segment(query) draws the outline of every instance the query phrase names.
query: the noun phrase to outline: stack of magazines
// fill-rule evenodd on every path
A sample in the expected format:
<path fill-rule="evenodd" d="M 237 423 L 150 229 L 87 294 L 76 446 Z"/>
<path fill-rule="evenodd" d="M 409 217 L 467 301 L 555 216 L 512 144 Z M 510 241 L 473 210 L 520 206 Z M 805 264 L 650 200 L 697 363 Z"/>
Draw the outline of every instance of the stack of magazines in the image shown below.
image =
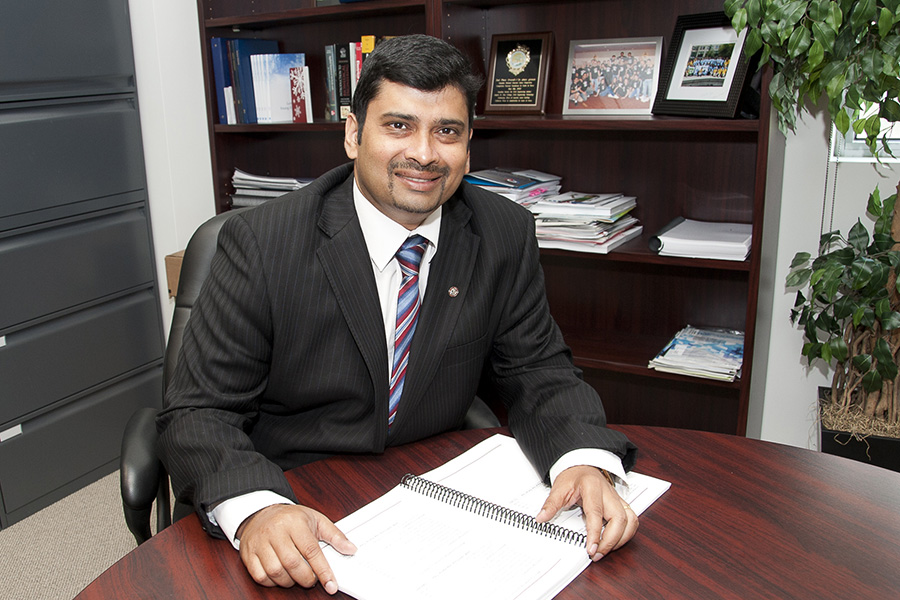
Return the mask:
<path fill-rule="evenodd" d="M 722 328 L 702 328 L 688 325 L 677 333 L 671 341 L 649 363 L 649 367 L 656 370 L 718 380 L 733 381 L 740 376 L 743 356 L 744 332 Z"/>
<path fill-rule="evenodd" d="M 311 182 L 313 178 L 301 178 L 278 177 L 254 175 L 235 168 L 232 181 L 235 192 L 231 197 L 233 207 L 256 206 L 266 201 L 294 190 L 299 189 Z"/>
<path fill-rule="evenodd" d="M 472 184 L 505 197 L 524 206 L 529 206 L 544 197 L 558 194 L 561 188 L 561 176 L 530 169 L 512 169 L 498 168 L 475 171 L 465 175 L 464 179 Z"/>
<path fill-rule="evenodd" d="M 527 207 L 534 214 L 539 247 L 552 248 L 604 254 L 641 234 L 642 227 L 638 219 L 628 214 L 636 207 L 636 198 L 619 193 L 594 194 L 590 193 L 569 192 L 543 198 Z"/>

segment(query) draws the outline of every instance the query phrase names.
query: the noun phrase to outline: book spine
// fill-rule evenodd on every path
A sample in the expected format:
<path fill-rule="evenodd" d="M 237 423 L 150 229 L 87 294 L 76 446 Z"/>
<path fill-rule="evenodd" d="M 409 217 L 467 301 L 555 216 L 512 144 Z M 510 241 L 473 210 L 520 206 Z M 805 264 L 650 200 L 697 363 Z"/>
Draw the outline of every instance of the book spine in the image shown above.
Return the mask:
<path fill-rule="evenodd" d="M 326 67 L 325 72 L 326 106 L 325 116 L 326 120 L 333 121 L 339 120 L 338 113 L 336 78 L 337 71 L 336 60 L 336 47 L 333 43 L 325 46 Z"/>
<path fill-rule="evenodd" d="M 339 44 L 337 47 L 337 54 L 336 61 L 337 71 L 336 79 L 337 87 L 338 115 L 340 120 L 345 121 L 350 112 L 352 94 L 351 85 L 351 62 L 348 44 Z"/>
<path fill-rule="evenodd" d="M 225 39 L 220 37 L 214 37 L 210 39 L 211 51 L 211 57 L 217 101 L 218 117 L 220 124 L 228 124 L 228 99 L 226 95 L 226 88 L 231 87 L 231 76 L 228 55 L 227 43 Z"/>
<path fill-rule="evenodd" d="M 291 100 L 292 108 L 292 121 L 295 123 L 311 123 L 313 119 L 311 109 L 308 67 L 295 67 L 290 69 Z"/>

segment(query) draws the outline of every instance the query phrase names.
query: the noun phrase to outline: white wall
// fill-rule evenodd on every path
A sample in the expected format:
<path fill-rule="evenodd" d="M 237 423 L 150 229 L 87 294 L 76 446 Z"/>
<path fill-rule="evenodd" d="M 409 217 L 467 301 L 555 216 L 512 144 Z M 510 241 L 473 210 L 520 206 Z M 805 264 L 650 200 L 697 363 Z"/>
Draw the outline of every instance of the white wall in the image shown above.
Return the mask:
<path fill-rule="evenodd" d="M 159 281 L 164 328 L 168 332 L 173 306 L 167 292 L 164 256 L 183 249 L 198 224 L 215 214 L 215 208 L 202 72 L 197 4 L 182 0 L 129 0 L 137 83 L 153 236 Z"/>
<path fill-rule="evenodd" d="M 815 115 L 804 114 L 796 130 L 785 138 L 783 181 L 774 183 L 773 197 L 780 193 L 780 205 L 767 206 L 763 272 L 761 278 L 757 332 L 758 346 L 755 351 L 751 406 L 748 422 L 748 436 L 802 447 L 819 448 L 815 415 L 817 386 L 830 384 L 830 376 L 820 365 L 809 368 L 801 355 L 802 333 L 788 320 L 796 292 L 786 290 L 784 283 L 793 256 L 801 250 L 816 254 L 825 203 L 824 231 L 836 229 L 846 232 L 859 218 L 870 230 L 872 221 L 864 216 L 869 193 L 878 185 L 883 198 L 893 193 L 898 183 L 898 169 L 859 163 L 831 163 L 827 168 L 828 132 L 825 116 L 818 110 Z M 832 182 L 837 168 L 837 186 L 825 189 L 826 169 Z M 835 204 L 832 221 L 832 198 Z"/>

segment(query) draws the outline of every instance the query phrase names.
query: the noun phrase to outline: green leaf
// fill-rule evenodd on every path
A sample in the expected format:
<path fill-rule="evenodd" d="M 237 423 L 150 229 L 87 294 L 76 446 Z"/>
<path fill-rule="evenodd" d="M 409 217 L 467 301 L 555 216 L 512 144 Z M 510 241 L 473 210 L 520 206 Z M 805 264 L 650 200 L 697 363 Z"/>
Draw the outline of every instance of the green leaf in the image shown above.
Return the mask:
<path fill-rule="evenodd" d="M 900 314 L 896 311 L 890 311 L 880 318 L 883 329 L 887 331 L 891 331 L 900 328 Z"/>
<path fill-rule="evenodd" d="M 856 311 L 856 304 L 851 296 L 843 296 L 836 301 L 832 307 L 834 318 L 841 321 L 850 316 Z"/>
<path fill-rule="evenodd" d="M 847 112 L 842 110 L 835 114 L 834 119 L 834 123 L 837 128 L 841 133 L 842 135 L 846 135 L 850 126 L 850 118 Z"/>
<path fill-rule="evenodd" d="M 869 237 L 868 232 L 858 219 L 856 223 L 851 229 L 848 237 L 848 241 L 851 246 L 859 252 L 861 252 L 869 245 Z"/>
<path fill-rule="evenodd" d="M 839 336 L 837 336 L 829 340 L 828 346 L 832 357 L 840 363 L 844 363 L 849 357 L 850 353 L 849 348 L 843 338 Z"/>
<path fill-rule="evenodd" d="M 861 353 L 856 355 L 852 357 L 851 362 L 852 366 L 859 372 L 864 373 L 871 369 L 872 363 L 872 358 L 870 354 L 865 353 Z"/>
<path fill-rule="evenodd" d="M 788 55 L 792 58 L 796 58 L 807 52 L 811 44 L 811 34 L 805 27 L 799 27 L 794 29 L 788 40 Z"/>
<path fill-rule="evenodd" d="M 861 60 L 861 64 L 864 75 L 870 80 L 873 80 L 881 74 L 883 69 L 883 61 L 882 54 L 877 48 L 871 48 L 862 54 Z"/>
<path fill-rule="evenodd" d="M 863 306 L 856 310 L 858 311 L 854 315 L 853 322 L 855 326 L 860 326 L 870 328 L 875 324 L 875 316 L 874 311 L 869 307 Z"/>
<path fill-rule="evenodd" d="M 821 345 L 820 349 L 821 357 L 826 363 L 830 363 L 832 359 L 832 348 L 829 342 Z"/>
<path fill-rule="evenodd" d="M 882 385 L 882 378 L 877 370 L 869 370 L 862 378 L 863 387 L 869 392 L 873 392 L 879 390 Z"/>
<path fill-rule="evenodd" d="M 876 302 L 875 306 L 875 310 L 876 316 L 880 319 L 882 319 L 884 315 L 888 314 L 890 311 L 890 303 L 889 299 L 885 298 Z"/>
<path fill-rule="evenodd" d="M 883 7 L 880 12 L 878 19 L 878 33 L 882 38 L 886 37 L 891 31 L 894 24 L 894 20 L 892 12 L 887 8 Z"/>
<path fill-rule="evenodd" d="M 812 273 L 811 269 L 807 268 L 790 272 L 786 278 L 786 287 L 793 288 L 805 286 L 810 279 Z"/>
<path fill-rule="evenodd" d="M 877 369 L 879 373 L 884 379 L 893 380 L 897 375 L 897 367 L 894 362 L 892 353 L 888 343 L 883 337 L 876 340 L 873 356 L 877 361 Z"/>
<path fill-rule="evenodd" d="M 852 30 L 857 33 L 863 29 L 868 28 L 869 24 L 875 20 L 876 12 L 876 4 L 875 0 L 858 0 L 855 4 L 850 16 L 850 22 Z"/>
<path fill-rule="evenodd" d="M 795 268 L 808 262 L 812 255 L 808 252 L 801 252 L 796 253 L 791 263 L 791 268 Z"/>

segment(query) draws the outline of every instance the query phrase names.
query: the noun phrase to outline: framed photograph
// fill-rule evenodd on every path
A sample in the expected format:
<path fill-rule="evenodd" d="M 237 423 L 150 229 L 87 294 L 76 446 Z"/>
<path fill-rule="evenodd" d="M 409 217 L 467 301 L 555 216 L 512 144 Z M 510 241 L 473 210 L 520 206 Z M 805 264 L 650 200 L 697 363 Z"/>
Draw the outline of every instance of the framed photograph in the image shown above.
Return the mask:
<path fill-rule="evenodd" d="M 552 50 L 552 33 L 548 32 L 538 33 L 493 35 L 492 40 L 489 67 L 485 114 L 544 114 L 545 110 L 546 94 Z"/>
<path fill-rule="evenodd" d="M 652 112 L 656 114 L 734 118 L 748 68 L 748 60 L 744 53 L 744 31 L 738 36 L 725 13 L 706 13 L 695 15 L 683 15 L 678 18 L 662 73 L 659 88 Z"/>
<path fill-rule="evenodd" d="M 658 37 L 596 40 L 577 40 L 570 42 L 563 110 L 563 115 L 621 115 L 650 114 L 660 72 L 663 37 Z"/>

